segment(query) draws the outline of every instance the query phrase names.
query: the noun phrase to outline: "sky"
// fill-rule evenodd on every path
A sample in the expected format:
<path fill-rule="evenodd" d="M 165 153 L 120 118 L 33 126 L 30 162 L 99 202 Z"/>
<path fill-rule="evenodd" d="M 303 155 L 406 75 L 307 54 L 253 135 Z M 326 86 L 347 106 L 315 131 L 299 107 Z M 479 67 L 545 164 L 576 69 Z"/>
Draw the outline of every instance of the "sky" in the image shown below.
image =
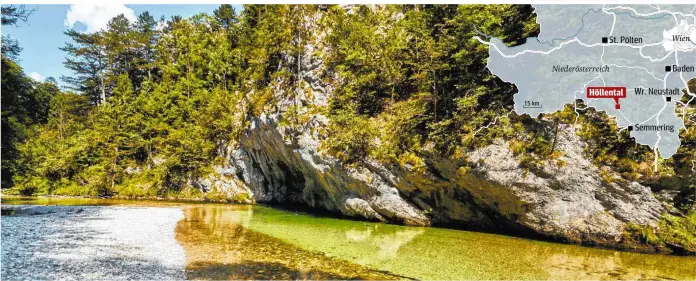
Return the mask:
<path fill-rule="evenodd" d="M 134 20 L 141 12 L 148 11 L 157 21 L 162 16 L 168 19 L 174 15 L 179 15 L 185 18 L 203 12 L 211 14 L 219 5 L 132 5 L 101 3 L 93 4 L 55 5 L 25 5 L 25 9 L 36 9 L 29 18 L 27 23 L 19 22 L 17 27 L 13 26 L 3 26 L 1 32 L 19 41 L 19 44 L 23 49 L 19 57 L 19 63 L 26 74 L 36 80 L 41 81 L 49 77 L 53 77 L 58 80 L 60 85 L 65 86 L 60 80 L 60 76 L 72 76 L 72 72 L 63 66 L 65 55 L 63 51 L 58 49 L 71 39 L 62 33 L 69 28 L 73 28 L 81 32 L 92 32 L 104 28 L 110 19 L 122 13 L 128 18 Z M 240 6 L 234 5 L 237 12 L 242 11 Z"/>

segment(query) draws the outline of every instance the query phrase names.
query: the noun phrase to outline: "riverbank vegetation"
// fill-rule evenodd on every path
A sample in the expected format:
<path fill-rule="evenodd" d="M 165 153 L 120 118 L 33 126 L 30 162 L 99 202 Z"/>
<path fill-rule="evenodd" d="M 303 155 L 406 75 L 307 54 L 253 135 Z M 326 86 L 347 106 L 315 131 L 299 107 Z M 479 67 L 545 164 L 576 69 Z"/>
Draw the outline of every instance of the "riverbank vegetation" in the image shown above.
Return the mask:
<path fill-rule="evenodd" d="M 132 22 L 122 15 L 111 19 L 106 29 L 91 33 L 66 31 L 71 40 L 62 49 L 66 55 L 65 64 L 75 75 L 60 78 L 68 87 L 60 90 L 55 79 L 37 83 L 26 76 L 16 62 L 20 49 L 3 35 L 2 70 L 2 177 L 4 193 L 147 197 L 166 196 L 202 196 L 190 183 L 192 179 L 210 173 L 212 164 L 220 162 L 227 146 L 234 145 L 256 117 L 282 111 L 282 124 L 295 136 L 308 121 L 307 112 L 320 112 L 328 118 L 328 125 L 321 131 L 323 152 L 340 160 L 345 165 L 359 165 L 367 159 L 418 169 L 425 168 L 423 154 L 434 154 L 466 161 L 465 152 L 501 139 L 506 141 L 528 170 L 561 156 L 555 142 L 560 125 L 577 125 L 577 136 L 587 143 L 585 153 L 606 173 L 605 180 L 633 180 L 649 186 L 656 192 L 675 192 L 675 213 L 693 210 L 696 197 L 696 132 L 694 107 L 686 109 L 687 130 L 681 132 L 682 146 L 673 158 L 659 161 L 659 171 L 653 172 L 654 153 L 647 146 L 639 145 L 606 114 L 589 109 L 578 113 L 570 105 L 563 111 L 534 118 L 512 113 L 514 86 L 493 76 L 486 68 L 487 46 L 472 38 L 494 36 L 513 46 L 540 32 L 531 5 L 401 5 L 341 7 L 333 5 L 247 5 L 239 12 L 223 4 L 211 14 L 157 20 L 145 11 Z M 320 78 L 333 89 L 325 106 L 294 104 L 280 109 L 279 101 L 313 92 L 300 68 L 309 55 L 326 69 Z M 17 24 L 26 19 L 15 17 L 3 6 L 3 24 Z"/>
<path fill-rule="evenodd" d="M 530 6 L 499 5 L 443 6 L 361 6 L 348 9 L 336 6 L 247 5 L 239 15 L 230 5 L 221 5 L 212 15 L 202 14 L 186 19 L 176 17 L 158 22 L 145 11 L 134 23 L 122 16 L 112 18 L 106 29 L 93 33 L 65 32 L 72 39 L 62 49 L 66 54 L 65 66 L 74 71 L 76 75 L 61 78 L 71 90 L 53 93 L 44 105 L 47 109 L 45 121 L 27 131 L 25 141 L 16 141 L 18 154 L 12 158 L 14 189 L 21 194 L 110 195 L 154 196 L 187 191 L 189 179 L 207 173 L 225 145 L 235 142 L 252 118 L 278 110 L 278 95 L 297 95 L 308 87 L 295 70 L 308 45 L 319 45 L 324 53 L 312 54 L 322 59 L 328 70 L 350 84 L 339 86 L 326 107 L 317 109 L 330 118 L 323 148 L 348 165 L 370 156 L 385 162 L 418 163 L 419 149 L 427 146 L 438 152 L 450 154 L 463 147 L 480 144 L 499 135 L 513 136 L 512 130 L 489 130 L 476 137 L 471 133 L 494 118 L 509 111 L 514 86 L 497 81 L 485 68 L 486 47 L 470 38 L 480 32 L 503 38 L 512 45 L 537 32 Z M 304 118 L 289 108 L 282 123 L 290 128 L 300 128 Z M 388 125 L 379 132 L 368 121 Z M 380 146 L 370 140 L 377 136 L 384 140 Z M 331 31 L 320 41 L 321 30 Z M 476 112 L 477 119 L 464 118 Z"/>

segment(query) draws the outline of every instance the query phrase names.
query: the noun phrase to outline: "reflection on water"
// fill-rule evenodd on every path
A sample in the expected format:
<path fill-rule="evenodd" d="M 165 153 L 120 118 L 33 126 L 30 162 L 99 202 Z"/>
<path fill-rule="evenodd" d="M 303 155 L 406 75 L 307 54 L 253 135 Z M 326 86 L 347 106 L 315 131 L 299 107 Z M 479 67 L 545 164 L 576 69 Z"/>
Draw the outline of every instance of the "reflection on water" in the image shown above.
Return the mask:
<path fill-rule="evenodd" d="M 321 252 L 369 267 L 419 279 L 567 279 L 577 280 L 596 279 L 696 279 L 696 258 L 633 253 L 554 243 L 491 234 L 434 228 L 410 227 L 309 216 L 263 207 L 254 207 L 255 211 L 248 225 L 250 229 L 276 237 L 309 250 Z M 236 217 L 236 211 L 229 214 Z"/>
<path fill-rule="evenodd" d="M 400 247 L 406 244 L 425 231 L 424 229 L 406 229 L 398 231 L 394 233 L 384 234 L 376 234 L 375 230 L 375 226 L 367 226 L 362 231 L 355 228 L 345 231 L 345 236 L 347 240 L 355 243 L 366 242 L 372 245 L 377 251 L 377 255 L 371 258 L 383 260 L 387 260 L 396 258 Z"/>
<path fill-rule="evenodd" d="M 178 223 L 176 230 L 178 242 L 184 247 L 187 259 L 186 274 L 187 279 L 231 280 L 248 279 L 260 280 L 279 279 L 287 280 L 308 279 L 315 280 L 344 279 L 377 279 L 381 280 L 399 278 L 387 273 L 369 269 L 341 259 L 328 257 L 319 252 L 308 251 L 274 237 L 247 228 L 253 219 L 253 208 L 249 206 L 196 206 L 183 208 L 185 218 Z"/>
<path fill-rule="evenodd" d="M 199 279 L 387 279 L 406 277 L 420 279 L 555 279 L 576 280 L 597 279 L 604 280 L 627 279 L 665 279 L 696 280 L 696 258 L 633 253 L 530 240 L 500 235 L 444 229 L 411 227 L 319 217 L 258 206 L 148 202 L 144 201 L 107 201 L 116 204 L 176 205 L 183 207 L 185 218 L 177 226 L 177 239 L 187 251 L 187 277 Z"/>

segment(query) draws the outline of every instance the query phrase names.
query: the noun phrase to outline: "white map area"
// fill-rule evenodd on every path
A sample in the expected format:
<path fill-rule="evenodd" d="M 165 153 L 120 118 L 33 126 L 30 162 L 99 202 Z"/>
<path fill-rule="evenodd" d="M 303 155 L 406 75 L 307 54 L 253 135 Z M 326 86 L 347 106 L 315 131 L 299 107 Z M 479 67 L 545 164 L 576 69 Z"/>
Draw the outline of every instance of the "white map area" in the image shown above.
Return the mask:
<path fill-rule="evenodd" d="M 696 77 L 696 5 L 640 5 L 620 6 L 598 5 L 534 5 L 541 31 L 538 37 L 527 38 L 526 43 L 515 47 L 508 47 L 499 39 L 490 37 L 490 43 L 476 36 L 480 42 L 489 46 L 488 67 L 493 74 L 517 86 L 518 92 L 514 97 L 516 113 L 535 117 L 542 113 L 550 113 L 562 110 L 565 104 L 574 104 L 576 113 L 583 108 L 577 108 L 576 100 L 580 99 L 587 105 L 614 117 L 622 130 L 631 128 L 630 134 L 638 143 L 650 146 L 660 157 L 667 159 L 676 153 L 680 145 L 679 131 L 685 128 L 685 110 L 687 105 L 696 103 L 696 93 L 683 93 L 682 88 L 688 90 L 687 81 Z M 620 109 L 615 109 L 615 102 L 612 98 L 588 99 L 586 93 L 586 87 L 606 87 L 626 87 L 627 98 L 620 99 Z M 615 41 L 602 42 L 603 36 Z M 665 66 L 670 66 L 673 70 L 667 71 Z"/>

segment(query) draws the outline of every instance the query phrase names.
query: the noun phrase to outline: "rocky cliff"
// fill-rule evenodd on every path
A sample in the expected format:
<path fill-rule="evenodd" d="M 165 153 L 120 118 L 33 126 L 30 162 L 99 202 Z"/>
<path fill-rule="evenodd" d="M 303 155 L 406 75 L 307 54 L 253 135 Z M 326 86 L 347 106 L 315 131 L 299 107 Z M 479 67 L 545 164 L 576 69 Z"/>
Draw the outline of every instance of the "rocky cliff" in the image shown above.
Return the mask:
<path fill-rule="evenodd" d="M 440 225 L 467 228 L 491 228 L 535 234 L 562 240 L 598 245 L 615 246 L 622 243 L 627 225 L 656 226 L 665 208 L 647 186 L 617 178 L 608 182 L 600 176 L 601 170 L 583 155 L 584 143 L 575 137 L 571 127 L 561 125 L 557 139 L 557 146 L 563 156 L 532 170 L 524 167 L 504 140 L 496 140 L 493 144 L 473 151 L 465 152 L 467 161 L 458 161 L 432 154 L 423 155 L 427 169 L 416 171 L 394 166 L 389 166 L 367 159 L 362 164 L 347 166 L 322 152 L 319 130 L 329 122 L 321 114 L 312 114 L 309 122 L 299 130 L 280 125 L 282 118 L 291 104 L 302 104 L 301 110 L 308 112 L 311 106 L 324 106 L 333 90 L 318 77 L 325 75 L 322 61 L 312 55 L 315 47 L 309 46 L 301 62 L 302 77 L 311 90 L 284 101 L 279 93 L 277 110 L 254 119 L 239 141 L 228 148 L 226 164 L 216 168 L 216 172 L 200 180 L 197 185 L 209 190 L 214 186 L 233 197 L 246 194 L 244 202 L 292 204 L 336 212 L 355 218 L 419 226 Z"/>
<path fill-rule="evenodd" d="M 270 119 L 257 120 L 241 141 L 239 146 L 230 152 L 228 165 L 217 170 L 229 180 L 217 182 L 231 193 L 246 192 L 258 203 L 298 204 L 364 219 L 419 226 L 438 225 L 454 225 L 467 228 L 498 228 L 531 232 L 564 240 L 610 246 L 620 244 L 627 224 L 655 225 L 664 209 L 647 186 L 621 180 L 606 184 L 599 175 L 599 169 L 582 155 L 582 143 L 573 142 L 571 132 L 565 129 L 558 143 L 565 154 L 560 165 L 550 161 L 541 170 L 530 172 L 522 167 L 505 142 L 501 141 L 470 153 L 469 158 L 475 168 L 462 172 L 465 164 L 434 158 L 428 160 L 429 172 L 413 174 L 397 167 L 386 167 L 374 162 L 358 167 L 346 167 L 327 156 L 322 156 L 310 135 L 305 135 L 295 144 L 285 142 L 278 126 Z"/>

